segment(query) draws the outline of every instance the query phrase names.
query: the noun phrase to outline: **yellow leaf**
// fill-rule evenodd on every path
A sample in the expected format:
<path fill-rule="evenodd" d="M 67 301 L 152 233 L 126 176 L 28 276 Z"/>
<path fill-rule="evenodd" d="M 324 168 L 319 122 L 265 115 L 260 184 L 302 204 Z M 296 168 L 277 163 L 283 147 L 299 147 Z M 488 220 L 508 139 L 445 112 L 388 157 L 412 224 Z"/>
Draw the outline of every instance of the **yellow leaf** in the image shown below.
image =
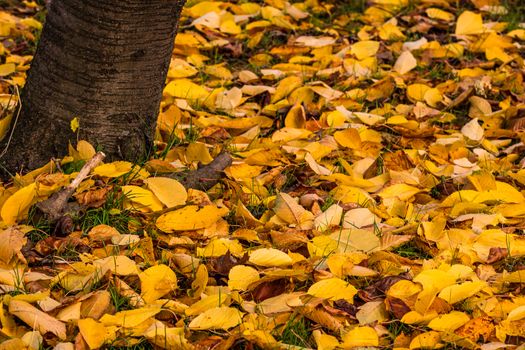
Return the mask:
<path fill-rule="evenodd" d="M 337 204 L 334 204 L 323 212 L 316 216 L 314 220 L 314 227 L 319 231 L 324 231 L 333 226 L 337 226 L 340 224 L 343 213 L 342 207 Z"/>
<path fill-rule="evenodd" d="M 364 326 L 362 327 L 356 327 L 351 330 L 343 336 L 343 347 L 347 348 L 373 346 L 379 346 L 379 338 L 377 333 L 372 327 Z"/>
<path fill-rule="evenodd" d="M 94 265 L 101 267 L 103 272 L 108 270 L 117 275 L 121 276 L 136 275 L 140 273 L 137 267 L 135 262 L 128 257 L 123 255 L 119 255 L 117 256 L 111 256 L 101 259 L 93 261 Z"/>
<path fill-rule="evenodd" d="M 179 98 L 194 100 L 203 100 L 210 96 L 211 93 L 202 86 L 196 84 L 189 80 L 185 79 L 175 79 L 166 85 L 164 89 L 164 94 L 174 97 Z"/>
<path fill-rule="evenodd" d="M 422 84 L 416 83 L 418 84 L 413 84 L 408 86 L 407 89 L 407 95 L 410 100 L 415 101 L 424 101 L 425 93 L 430 89 L 431 89 L 428 85 Z"/>
<path fill-rule="evenodd" d="M 157 219 L 156 224 L 159 229 L 165 232 L 171 232 L 189 230 L 195 230 L 208 227 L 217 222 L 222 216 L 226 215 L 229 211 L 226 207 L 220 208 L 213 205 L 207 205 L 203 207 L 199 207 L 195 205 L 190 205 L 183 208 L 163 214 Z"/>
<path fill-rule="evenodd" d="M 472 296 L 476 294 L 484 288 L 486 287 L 486 282 L 482 281 L 476 281 L 472 282 L 468 281 L 463 283 L 459 284 L 452 285 L 444 288 L 438 295 L 438 296 L 446 301 L 450 304 L 456 303 Z"/>
<path fill-rule="evenodd" d="M 162 203 L 156 198 L 152 192 L 143 188 L 137 186 L 131 185 L 122 186 L 122 191 L 125 196 L 130 200 L 135 203 L 137 203 L 150 209 L 153 211 L 158 211 L 163 209 Z"/>
<path fill-rule="evenodd" d="M 428 105 L 432 107 L 436 107 L 438 103 L 442 101 L 443 97 L 440 91 L 436 88 L 429 88 L 425 93 L 423 97 L 425 101 Z"/>
<path fill-rule="evenodd" d="M 470 11 L 465 11 L 458 17 L 457 21 L 455 33 L 456 35 L 460 35 L 479 34 L 484 32 L 482 17 L 480 14 L 477 14 Z"/>
<path fill-rule="evenodd" d="M 398 198 L 401 200 L 408 200 L 421 191 L 421 190 L 415 187 L 409 185 L 403 184 L 396 184 L 385 188 L 378 194 L 382 198 Z"/>
<path fill-rule="evenodd" d="M 492 60 L 497 59 L 503 62 L 503 63 L 507 63 L 511 61 L 513 58 L 509 55 L 500 47 L 490 47 L 485 49 L 485 53 L 487 60 Z"/>
<path fill-rule="evenodd" d="M 423 271 L 413 278 L 413 282 L 420 283 L 425 290 L 430 290 L 435 289 L 436 291 L 440 291 L 446 287 L 450 286 L 456 283 L 456 277 L 453 275 L 445 271 L 436 269 L 431 269 Z"/>
<path fill-rule="evenodd" d="M 200 142 L 196 142 L 189 144 L 186 150 L 186 158 L 189 163 L 194 161 L 199 162 L 203 164 L 207 164 L 214 160 L 213 159 L 210 154 L 208 149 L 204 143 Z"/>
<path fill-rule="evenodd" d="M 32 28 L 40 30 L 43 26 L 42 27 L 42 23 L 35 19 L 30 17 L 26 17 L 28 18 L 21 19 L 20 22 L 22 24 Z"/>
<path fill-rule="evenodd" d="M 411 281 L 407 280 L 402 280 L 397 282 L 389 288 L 385 295 L 400 299 L 405 299 L 410 297 L 420 292 L 422 288 L 417 284 Z"/>
<path fill-rule="evenodd" d="M 191 321 L 188 327 L 195 330 L 220 329 L 223 330 L 227 330 L 238 325 L 242 322 L 242 318 L 243 314 L 237 309 L 223 306 L 224 307 L 217 307 L 206 311 Z"/>
<path fill-rule="evenodd" d="M 340 346 L 339 342 L 336 337 L 323 333 L 319 330 L 314 330 L 313 332 L 313 336 L 316 343 L 317 347 L 318 350 L 332 350 Z"/>
<path fill-rule="evenodd" d="M 153 193 L 166 207 L 170 208 L 176 206 L 186 204 L 187 194 L 185 187 L 179 182 L 177 180 L 165 177 L 150 177 L 152 178 L 145 179 L 144 182 Z"/>
<path fill-rule="evenodd" d="M 468 315 L 462 312 L 453 311 L 448 314 L 441 315 L 434 319 L 429 322 L 428 327 L 436 331 L 447 331 L 452 332 L 467 323 L 470 319 Z"/>
<path fill-rule="evenodd" d="M 389 22 L 388 22 L 380 26 L 378 31 L 379 33 L 379 37 L 383 40 L 393 41 L 397 41 L 404 40 L 406 37 L 402 32 L 398 26 L 393 23 Z"/>
<path fill-rule="evenodd" d="M 258 281 L 260 279 L 259 274 L 257 270 L 251 267 L 242 265 L 235 265 L 230 271 L 228 277 L 228 287 L 232 290 L 240 290 L 245 291 L 251 283 Z"/>
<path fill-rule="evenodd" d="M 366 41 L 360 41 L 356 43 L 354 43 L 351 47 L 351 52 L 357 59 L 362 60 L 368 57 L 374 56 L 377 52 L 379 48 L 380 43 L 377 41 L 368 41 L 364 40 Z"/>
<path fill-rule="evenodd" d="M 436 8 L 429 8 L 426 10 L 426 14 L 427 14 L 429 18 L 438 19 L 448 22 L 453 20 L 454 19 L 454 15 L 446 11 Z"/>
<path fill-rule="evenodd" d="M 146 303 L 150 303 L 173 291 L 177 288 L 177 278 L 175 274 L 168 266 L 162 264 L 151 267 L 138 275 L 141 282 L 141 295 Z"/>
<path fill-rule="evenodd" d="M 351 303 L 352 303 L 357 290 L 354 286 L 343 280 L 338 278 L 328 278 L 315 283 L 309 288 L 307 292 L 308 294 L 316 297 L 323 298 L 331 300 L 336 300 L 343 299 Z"/>
<path fill-rule="evenodd" d="M 395 63 L 393 69 L 400 74 L 405 74 L 417 67 L 417 61 L 414 57 L 410 51 L 404 51 L 398 58 Z"/>
<path fill-rule="evenodd" d="M 438 316 L 438 314 L 434 311 L 429 312 L 422 316 L 419 312 L 415 311 L 409 311 L 401 318 L 401 322 L 408 324 L 425 324 L 427 323 Z"/>
<path fill-rule="evenodd" d="M 80 159 L 82 160 L 86 160 L 90 159 L 96 154 L 96 150 L 95 149 L 90 143 L 84 140 L 80 140 L 77 144 L 77 150 L 79 154 Z"/>
<path fill-rule="evenodd" d="M 8 113 L 4 118 L 0 119 L 0 141 L 3 140 L 10 128 L 11 122 L 13 115 L 12 113 Z"/>
<path fill-rule="evenodd" d="M 201 314 L 206 311 L 217 307 L 224 306 L 229 306 L 231 299 L 228 294 L 220 293 L 216 293 L 218 294 L 213 294 L 209 296 L 205 296 L 200 300 L 191 305 L 191 306 L 183 311 L 188 316 L 193 316 Z"/>
<path fill-rule="evenodd" d="M 76 132 L 78 129 L 80 125 L 78 117 L 74 117 L 70 122 L 70 127 L 73 132 Z"/>
<path fill-rule="evenodd" d="M 15 72 L 16 68 L 15 64 L 13 63 L 8 63 L 0 65 L 0 77 L 6 76 L 11 74 Z"/>
<path fill-rule="evenodd" d="M 418 335 L 411 340 L 409 347 L 411 350 L 420 349 L 436 349 L 438 344 L 440 340 L 440 336 L 438 332 L 430 331 L 431 332 L 426 332 Z"/>
<path fill-rule="evenodd" d="M 192 345 L 188 344 L 188 341 L 185 337 L 185 332 L 187 330 L 183 327 L 176 327 L 172 328 L 164 327 L 165 328 L 157 327 L 150 327 L 144 335 L 148 340 L 156 345 L 160 348 L 169 349 L 177 349 L 184 350 L 193 348 Z"/>
<path fill-rule="evenodd" d="M 286 193 L 282 192 L 277 195 L 274 209 L 273 207 L 275 213 L 280 219 L 289 224 L 293 224 L 298 225 L 299 228 L 304 229 L 311 229 L 313 226 L 313 221 L 314 217 L 313 214 L 305 209 L 300 205 L 289 195 Z"/>
<path fill-rule="evenodd" d="M 83 338 L 88 345 L 90 349 L 97 349 L 101 347 L 104 343 L 106 338 L 106 328 L 102 323 L 98 322 L 91 318 L 87 318 L 78 320 L 78 324 L 79 330 Z"/>
<path fill-rule="evenodd" d="M 352 186 L 344 185 L 340 185 L 330 192 L 334 199 L 339 201 L 342 203 L 356 203 L 365 206 L 369 203 L 374 203 L 373 198 L 365 191 L 359 188 Z"/>
<path fill-rule="evenodd" d="M 308 242 L 307 246 L 309 254 L 314 257 L 325 257 L 337 250 L 338 246 L 338 242 L 328 236 L 322 235 L 313 238 L 311 242 Z"/>
<path fill-rule="evenodd" d="M 198 247 L 196 252 L 197 256 L 206 257 L 218 257 L 224 255 L 229 252 L 235 256 L 242 256 L 244 252 L 244 249 L 240 243 L 236 240 L 231 240 L 226 238 L 212 239 L 209 244 L 203 248 Z"/>
<path fill-rule="evenodd" d="M 196 272 L 195 273 L 195 277 L 192 283 L 191 284 L 191 288 L 195 296 L 200 296 L 206 287 L 208 283 L 209 279 L 208 272 L 206 265 L 202 264 L 200 265 L 199 265 Z"/>
<path fill-rule="evenodd" d="M 303 80 L 297 76 L 290 76 L 281 80 L 278 85 L 274 94 L 271 99 L 271 103 L 274 103 L 284 98 L 297 88 L 303 84 Z"/>
<path fill-rule="evenodd" d="M 285 253 L 277 249 L 271 248 L 261 248 L 250 253 L 249 262 L 253 264 L 268 267 L 275 267 L 286 266 L 291 265 L 293 261 L 291 257 Z"/>
<path fill-rule="evenodd" d="M 109 163 L 98 166 L 93 170 L 93 174 L 105 177 L 109 177 L 112 178 L 121 176 L 131 171 L 133 166 L 132 163 L 124 161 L 117 161 L 115 162 Z"/>
<path fill-rule="evenodd" d="M 183 78 L 190 77 L 198 73 L 198 70 L 191 65 L 185 61 L 181 59 L 172 59 L 168 73 L 168 78 Z"/>
<path fill-rule="evenodd" d="M 306 123 L 306 113 L 304 108 L 301 104 L 297 103 L 288 111 L 288 112 L 285 119 L 285 127 L 293 128 L 297 128 L 300 129 L 305 127 Z"/>
<path fill-rule="evenodd" d="M 139 308 L 130 310 L 120 311 L 113 315 L 109 314 L 105 314 L 101 317 L 99 321 L 106 326 L 117 326 L 127 328 L 132 328 L 137 326 L 147 320 L 151 318 L 161 311 L 161 307 L 150 307 L 146 308 Z"/>
<path fill-rule="evenodd" d="M 351 117 L 356 117 L 362 122 L 367 125 L 371 126 L 384 121 L 385 119 L 383 116 L 375 114 L 370 113 L 358 112 L 353 112 Z"/>
<path fill-rule="evenodd" d="M 31 184 L 22 188 L 9 197 L 5 202 L 2 207 L 0 214 L 5 224 L 10 225 L 15 224 L 17 220 L 19 220 L 25 217 L 36 195 L 36 183 Z"/>
<path fill-rule="evenodd" d="M 469 122 L 464 125 L 461 130 L 461 133 L 469 139 L 473 141 L 480 141 L 483 137 L 484 133 L 483 128 L 479 125 L 478 120 L 476 117 Z"/>
<path fill-rule="evenodd" d="M 379 237 L 371 230 L 359 229 L 350 228 L 352 229 L 343 229 L 335 230 L 330 236 L 338 245 L 338 252 L 350 252 L 361 251 L 369 253 L 379 249 L 381 245 Z"/>
<path fill-rule="evenodd" d="M 240 34 L 241 32 L 241 27 L 236 24 L 233 19 L 231 20 L 227 20 L 221 23 L 220 26 L 220 31 L 224 33 L 231 34 Z"/>
<path fill-rule="evenodd" d="M 514 309 L 510 312 L 509 313 L 507 317 L 507 321 L 516 321 L 525 318 L 525 305 L 521 305 L 523 306 L 518 306 L 518 307 Z"/>
<path fill-rule="evenodd" d="M 229 90 L 218 92 L 215 103 L 215 108 L 230 111 L 239 106 L 243 101 L 243 95 L 241 89 L 235 87 Z"/>
<path fill-rule="evenodd" d="M 358 131 L 354 128 L 347 128 L 346 130 L 340 131 L 335 132 L 333 136 L 337 142 L 339 144 L 344 147 L 352 149 L 359 149 L 361 146 L 361 140 Z"/>

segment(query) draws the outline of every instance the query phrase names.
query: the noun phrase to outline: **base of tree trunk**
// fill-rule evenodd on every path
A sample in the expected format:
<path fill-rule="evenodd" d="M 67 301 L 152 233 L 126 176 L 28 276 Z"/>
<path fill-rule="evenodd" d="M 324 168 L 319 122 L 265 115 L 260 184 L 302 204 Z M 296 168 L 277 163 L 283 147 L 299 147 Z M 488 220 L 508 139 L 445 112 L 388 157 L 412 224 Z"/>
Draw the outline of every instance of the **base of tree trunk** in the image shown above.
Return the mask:
<path fill-rule="evenodd" d="M 155 125 L 165 80 L 171 57 L 178 20 L 184 0 L 63 0 L 51 2 L 39 44 L 31 66 L 23 93 L 21 111 L 6 153 L 0 158 L 1 172 L 5 174 L 34 169 L 43 165 L 53 158 L 66 156 L 69 143 L 74 144 L 81 139 L 88 141 L 106 154 L 108 160 L 123 159 L 134 161 L 146 158 L 154 137 Z M 70 124 L 75 117 L 81 124 L 77 131 L 72 130 Z M 7 146 L 5 140 L 0 148 Z"/>

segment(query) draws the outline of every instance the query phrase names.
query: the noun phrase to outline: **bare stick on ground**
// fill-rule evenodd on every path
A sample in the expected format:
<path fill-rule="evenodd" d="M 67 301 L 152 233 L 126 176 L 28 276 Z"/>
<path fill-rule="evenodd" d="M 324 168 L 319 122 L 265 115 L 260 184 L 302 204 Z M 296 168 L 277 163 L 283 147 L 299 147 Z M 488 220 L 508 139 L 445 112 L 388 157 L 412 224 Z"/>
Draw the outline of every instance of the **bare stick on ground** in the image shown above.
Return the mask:
<path fill-rule="evenodd" d="M 50 222 L 56 222 L 66 213 L 68 205 L 68 201 L 80 184 L 89 174 L 94 168 L 100 164 L 105 157 L 105 153 L 98 152 L 84 165 L 76 177 L 68 186 L 52 195 L 51 197 L 37 204 L 37 208 L 43 213 Z"/>

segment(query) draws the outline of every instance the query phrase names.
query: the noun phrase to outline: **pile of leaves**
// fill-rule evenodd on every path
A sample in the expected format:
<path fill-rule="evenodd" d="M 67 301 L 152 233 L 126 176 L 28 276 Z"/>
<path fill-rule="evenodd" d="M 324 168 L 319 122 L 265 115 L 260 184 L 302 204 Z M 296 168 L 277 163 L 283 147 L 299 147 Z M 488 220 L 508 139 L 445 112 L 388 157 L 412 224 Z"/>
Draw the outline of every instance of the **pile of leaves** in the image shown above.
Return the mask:
<path fill-rule="evenodd" d="M 99 165 L 78 185 L 63 217 L 52 224 L 35 206 L 75 180 L 81 167 L 96 155 L 93 146 L 81 140 L 68 155 L 28 174 L 14 176 L 12 182 L 0 188 L 0 349 L 95 349 L 99 348 L 220 349 L 385 348 L 406 349 L 519 349 L 525 341 L 525 298 L 522 294 L 525 277 L 525 92 L 524 77 L 525 9 L 521 1 L 478 0 L 464 1 L 440 0 L 301 1 L 269 0 L 254 2 L 189 1 L 182 15 L 157 127 L 154 156 L 142 165 L 121 161 Z M 0 102 L 3 110 L 0 131 L 4 135 L 17 109 L 17 92 L 23 85 L 41 25 L 43 7 L 27 0 L 0 12 Z M 181 181 L 225 151 L 234 157 L 220 181 L 207 191 Z"/>

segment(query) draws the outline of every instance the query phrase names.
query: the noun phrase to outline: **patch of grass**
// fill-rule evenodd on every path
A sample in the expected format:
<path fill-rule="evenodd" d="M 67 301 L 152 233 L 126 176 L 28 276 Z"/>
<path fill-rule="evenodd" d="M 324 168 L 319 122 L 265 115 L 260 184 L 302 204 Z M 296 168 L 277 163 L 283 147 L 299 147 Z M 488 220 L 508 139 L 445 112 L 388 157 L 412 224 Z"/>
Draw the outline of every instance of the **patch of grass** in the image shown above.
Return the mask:
<path fill-rule="evenodd" d="M 509 31 L 520 28 L 520 23 L 525 23 L 525 3 L 521 0 L 504 0 L 500 3 L 509 11 L 505 14 L 497 14 L 493 16 L 495 21 L 502 22 L 507 22 L 508 24 L 506 29 Z"/>
<path fill-rule="evenodd" d="M 429 259 L 433 258 L 429 254 L 422 250 L 418 247 L 412 242 L 407 242 L 392 251 L 402 257 L 415 260 L 416 259 Z"/>
<path fill-rule="evenodd" d="M 130 304 L 130 299 L 121 295 L 120 294 L 116 288 L 114 284 L 110 283 L 108 290 L 109 293 L 114 306 L 117 312 L 125 310 L 129 310 L 133 308 Z"/>
<path fill-rule="evenodd" d="M 321 209 L 323 212 L 325 211 L 331 206 L 337 202 L 333 196 L 329 195 L 328 195 L 321 207 Z"/>
<path fill-rule="evenodd" d="M 158 159 L 165 160 L 166 157 L 169 151 L 173 148 L 181 144 L 182 140 L 176 135 L 175 134 L 175 127 L 174 129 L 170 135 L 167 144 L 166 142 L 166 147 L 161 151 L 154 149 L 153 156 L 153 158 Z"/>
<path fill-rule="evenodd" d="M 284 328 L 280 337 L 280 341 L 285 344 L 299 346 L 308 348 L 313 347 L 309 339 L 311 334 L 310 324 L 305 318 L 300 316 L 294 315 L 286 324 Z"/>
<path fill-rule="evenodd" d="M 111 344 L 103 346 L 101 349 L 106 350 L 154 350 L 155 348 L 148 340 L 144 338 L 140 339 L 138 343 L 126 345 L 129 341 L 129 340 L 121 338 L 117 339 L 114 343 L 119 345 L 115 345 Z M 123 344 L 125 345 L 120 345 Z"/>
<path fill-rule="evenodd" d="M 72 173 L 80 171 L 86 162 L 85 160 L 76 160 L 78 161 L 74 161 L 64 164 L 62 167 L 62 169 L 65 174 L 72 174 Z"/>
<path fill-rule="evenodd" d="M 81 229 L 86 234 L 92 227 L 103 224 L 113 227 L 123 234 L 129 232 L 128 224 L 134 221 L 138 224 L 138 220 L 132 216 L 132 213 L 128 210 L 123 209 L 123 201 L 125 196 L 116 187 L 108 194 L 106 202 L 103 206 L 99 208 L 89 209 L 80 217 L 76 219 Z"/>
<path fill-rule="evenodd" d="M 398 336 L 403 333 L 407 335 L 412 334 L 413 330 L 410 326 L 398 320 L 394 320 L 387 325 L 387 328 L 390 334 L 391 339 L 393 340 Z"/>
<path fill-rule="evenodd" d="M 34 228 L 25 235 L 31 242 L 36 243 L 50 236 L 52 232 L 52 227 L 47 221 L 40 217 L 37 217 L 37 209 L 34 206 L 30 208 L 28 215 L 28 224 Z"/>

